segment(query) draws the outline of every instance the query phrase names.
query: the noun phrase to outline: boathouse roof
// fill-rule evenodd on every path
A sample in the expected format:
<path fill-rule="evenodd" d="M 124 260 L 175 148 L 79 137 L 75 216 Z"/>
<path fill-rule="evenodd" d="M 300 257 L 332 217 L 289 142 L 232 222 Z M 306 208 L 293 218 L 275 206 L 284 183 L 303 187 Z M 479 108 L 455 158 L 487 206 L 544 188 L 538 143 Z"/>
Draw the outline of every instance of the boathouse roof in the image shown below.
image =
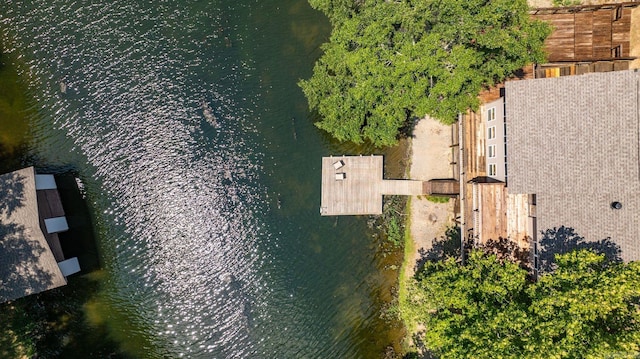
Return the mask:
<path fill-rule="evenodd" d="M 62 286 L 67 283 L 47 242 L 40 226 L 34 168 L 30 167 L 0 176 L 0 302 L 7 301 Z"/>

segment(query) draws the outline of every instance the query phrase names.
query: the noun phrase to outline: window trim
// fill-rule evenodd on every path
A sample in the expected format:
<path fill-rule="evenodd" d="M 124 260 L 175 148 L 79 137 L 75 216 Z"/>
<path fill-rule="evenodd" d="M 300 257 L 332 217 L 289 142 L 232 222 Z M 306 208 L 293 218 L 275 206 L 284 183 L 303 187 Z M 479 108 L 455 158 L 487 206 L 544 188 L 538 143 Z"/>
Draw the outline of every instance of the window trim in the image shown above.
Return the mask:
<path fill-rule="evenodd" d="M 487 120 L 488 122 L 493 121 L 496 119 L 496 107 L 492 107 L 487 110 Z"/>
<path fill-rule="evenodd" d="M 492 140 L 496 138 L 496 126 L 492 126 L 487 129 L 488 133 L 487 134 L 487 138 L 488 140 Z"/>
<path fill-rule="evenodd" d="M 492 163 L 488 164 L 488 175 L 491 176 L 496 176 L 497 174 L 497 165 L 495 163 Z M 492 170 L 493 167 L 493 172 Z"/>
<path fill-rule="evenodd" d="M 494 144 L 488 146 L 488 157 L 491 158 L 496 158 L 497 156 L 496 149 L 496 145 Z"/>
<path fill-rule="evenodd" d="M 618 58 L 622 56 L 622 45 L 620 44 L 611 49 L 611 57 L 616 58 Z"/>

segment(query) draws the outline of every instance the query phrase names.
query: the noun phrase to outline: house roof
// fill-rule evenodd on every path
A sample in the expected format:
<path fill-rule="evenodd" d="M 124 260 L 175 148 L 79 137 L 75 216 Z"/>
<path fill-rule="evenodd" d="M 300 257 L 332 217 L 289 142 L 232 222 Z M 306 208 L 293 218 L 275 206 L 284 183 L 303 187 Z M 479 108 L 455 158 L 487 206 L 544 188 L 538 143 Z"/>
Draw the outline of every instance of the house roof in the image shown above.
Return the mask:
<path fill-rule="evenodd" d="M 40 227 L 35 182 L 35 170 L 31 167 L 0 176 L 0 303 L 61 286 L 67 283 L 59 268 Z"/>
<path fill-rule="evenodd" d="M 566 193 L 640 193 L 639 125 L 638 88 L 640 84 L 639 73 L 632 71 L 620 71 L 553 78 L 510 82 L 506 83 L 506 101 L 508 148 L 508 185 L 511 193 L 561 194 Z"/>
<path fill-rule="evenodd" d="M 582 194 L 574 194 L 552 195 L 548 194 L 538 195 L 536 208 L 537 218 L 538 240 L 545 251 L 549 252 L 547 256 L 550 261 L 553 253 L 566 251 L 575 248 L 591 248 L 603 252 L 612 258 L 617 258 L 627 261 L 640 260 L 640 194 L 628 195 L 607 192 L 597 193 L 586 196 Z M 576 235 L 567 235 L 562 233 L 546 234 L 554 232 L 562 227 L 566 230 L 573 230 Z M 619 200 L 622 204 L 622 208 L 618 210 L 611 208 L 611 203 Z M 575 237 L 583 237 L 584 241 Z"/>
<path fill-rule="evenodd" d="M 537 195 L 537 231 L 542 234 L 542 247 L 548 230 L 564 228 L 564 235 L 555 234 L 546 244 L 553 247 L 556 252 L 576 245 L 576 236 L 583 237 L 590 244 L 599 243 L 618 252 L 613 256 L 625 260 L 640 260 L 640 178 L 639 151 L 640 113 L 639 102 L 640 73 L 633 71 L 621 71 L 513 82 L 506 84 L 508 186 L 510 193 L 528 193 Z M 622 209 L 613 209 L 610 204 L 616 201 L 622 202 Z"/>

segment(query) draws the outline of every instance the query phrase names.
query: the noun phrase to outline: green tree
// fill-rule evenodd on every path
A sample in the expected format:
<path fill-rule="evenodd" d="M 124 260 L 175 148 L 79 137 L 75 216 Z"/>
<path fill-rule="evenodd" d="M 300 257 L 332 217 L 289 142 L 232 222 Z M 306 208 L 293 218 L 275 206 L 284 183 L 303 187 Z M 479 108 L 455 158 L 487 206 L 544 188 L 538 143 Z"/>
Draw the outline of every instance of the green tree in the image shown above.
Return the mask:
<path fill-rule="evenodd" d="M 500 262 L 495 256 L 472 250 L 464 267 L 452 259 L 438 262 L 428 262 L 417 275 L 410 289 L 405 312 L 409 319 L 425 325 L 424 341 L 427 347 L 444 358 L 602 358 L 613 355 L 624 357 L 640 354 L 640 263 L 634 262 L 628 264 L 607 262 L 604 256 L 584 250 L 556 256 L 557 268 L 554 272 L 542 275 L 537 283 L 527 280 L 527 272 L 512 262 Z"/>
<path fill-rule="evenodd" d="M 309 0 L 310 5 L 314 8 L 323 12 L 330 20 L 334 25 L 339 24 L 343 21 L 352 17 L 363 4 L 365 0 Z"/>
<path fill-rule="evenodd" d="M 299 82 L 312 110 L 316 110 L 322 118 L 316 126 L 327 131 L 339 140 L 359 143 L 368 140 L 379 146 L 395 144 L 401 127 L 405 126 L 408 120 L 428 114 L 446 123 L 454 123 L 458 113 L 478 106 L 477 96 L 480 90 L 503 80 L 528 63 L 543 61 L 542 43 L 550 31 L 546 24 L 532 20 L 527 13 L 528 8 L 525 0 L 404 0 L 393 1 L 373 0 L 352 1 L 340 0 L 310 0 L 311 5 L 324 12 L 331 20 L 334 27 L 329 42 L 323 45 L 324 55 L 317 61 L 311 79 Z"/>
<path fill-rule="evenodd" d="M 539 358 L 604 358 L 613 353 L 636 357 L 640 356 L 640 262 L 633 262 L 627 265 L 605 261 L 605 255 L 599 255 L 587 250 L 583 250 L 556 256 L 557 268 L 553 273 L 541 276 L 538 282 L 528 290 L 532 303 L 529 309 L 530 315 L 536 319 L 536 324 L 530 332 L 530 339 L 538 348 L 528 345 L 529 352 L 533 353 L 543 348 L 545 355 Z"/>

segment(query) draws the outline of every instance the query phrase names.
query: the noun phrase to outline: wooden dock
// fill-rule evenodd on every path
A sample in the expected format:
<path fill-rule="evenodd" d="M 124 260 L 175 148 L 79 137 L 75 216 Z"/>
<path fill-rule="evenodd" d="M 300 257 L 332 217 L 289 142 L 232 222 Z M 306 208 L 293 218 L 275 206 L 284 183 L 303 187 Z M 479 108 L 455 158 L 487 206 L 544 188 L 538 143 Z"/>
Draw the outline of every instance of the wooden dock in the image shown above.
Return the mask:
<path fill-rule="evenodd" d="M 422 181 L 402 180 L 384 180 L 383 175 L 383 156 L 341 156 L 337 157 L 322 157 L 322 188 L 320 213 L 324 216 L 345 215 L 374 215 L 382 213 L 383 195 L 419 195 L 424 194 Z"/>
<path fill-rule="evenodd" d="M 44 221 L 47 218 L 60 217 L 65 216 L 65 214 L 60 197 L 59 193 L 57 189 L 48 189 L 44 190 L 36 190 L 37 201 L 39 216 L 40 227 L 44 236 L 47 241 L 56 261 L 60 262 L 65 260 L 59 237 L 57 233 L 48 233 Z"/>

